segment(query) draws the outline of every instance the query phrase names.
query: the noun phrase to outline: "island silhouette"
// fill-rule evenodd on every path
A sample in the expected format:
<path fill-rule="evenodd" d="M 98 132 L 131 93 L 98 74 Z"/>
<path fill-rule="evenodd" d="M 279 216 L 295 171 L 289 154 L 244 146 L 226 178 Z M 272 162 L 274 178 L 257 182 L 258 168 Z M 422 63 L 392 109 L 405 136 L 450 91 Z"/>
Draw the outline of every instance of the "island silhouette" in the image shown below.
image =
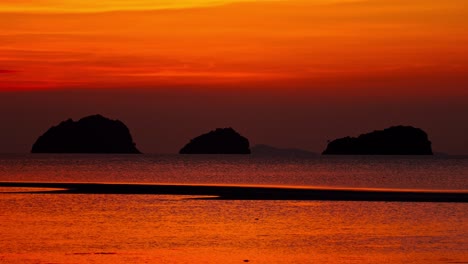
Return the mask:
<path fill-rule="evenodd" d="M 251 152 L 249 146 L 249 140 L 241 135 L 232 128 L 217 128 L 217 129 L 201 135 L 190 140 L 190 142 L 183 147 L 179 152 L 181 154 L 250 154 Z"/>
<path fill-rule="evenodd" d="M 395 126 L 382 130 L 378 130 L 356 137 L 347 137 L 336 139 L 328 143 L 327 147 L 322 154 L 327 155 L 433 155 L 431 145 L 431 141 L 429 141 L 427 133 L 421 129 L 410 126 Z"/>
<path fill-rule="evenodd" d="M 30 152 L 34 153 L 141 153 L 136 147 L 129 130 L 125 124 L 119 120 L 112 120 L 101 115 L 97 114 L 85 117 L 77 121 L 70 119 L 61 122 L 57 126 L 53 126 L 37 139 Z M 321 154 L 326 155 L 433 155 L 431 143 L 426 132 L 419 128 L 399 125 L 390 127 L 383 130 L 378 130 L 355 137 L 344 137 L 329 142 L 326 148 Z M 178 153 L 183 154 L 252 154 L 258 156 L 271 156 L 312 157 L 318 154 L 300 149 L 284 149 L 262 144 L 256 145 L 250 149 L 250 144 L 248 139 L 230 127 L 228 128 L 219 128 L 191 139 Z"/>
<path fill-rule="evenodd" d="M 52 127 L 39 137 L 32 147 L 31 153 L 124 153 L 135 154 L 140 152 L 136 147 L 128 128 L 124 123 L 118 120 L 112 120 L 98 114 L 85 117 L 75 122 L 71 119 L 62 122 L 56 126 Z"/>

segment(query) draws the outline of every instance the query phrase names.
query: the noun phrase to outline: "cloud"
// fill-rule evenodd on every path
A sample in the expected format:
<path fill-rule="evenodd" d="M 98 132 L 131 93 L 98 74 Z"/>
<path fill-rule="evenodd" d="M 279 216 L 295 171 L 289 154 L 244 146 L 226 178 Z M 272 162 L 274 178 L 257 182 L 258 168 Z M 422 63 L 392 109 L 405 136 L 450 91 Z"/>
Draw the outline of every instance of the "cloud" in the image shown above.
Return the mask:
<path fill-rule="evenodd" d="M 0 69 L 0 74 L 9 74 L 17 72 L 18 71 L 12 70 L 4 70 Z"/>
<path fill-rule="evenodd" d="M 70 12 L 74 13 L 89 12 L 103 12 L 128 10 L 160 10 L 183 9 L 218 6 L 234 3 L 251 2 L 268 2 L 272 0 L 185 0 L 181 1 L 165 0 L 136 0 L 132 1 L 112 0 L 92 1 L 94 0 L 44 0 L 40 1 L 34 0 L 3 0 L 0 4 L 0 10 L 8 12 L 34 12 L 57 13 L 66 13 Z"/>

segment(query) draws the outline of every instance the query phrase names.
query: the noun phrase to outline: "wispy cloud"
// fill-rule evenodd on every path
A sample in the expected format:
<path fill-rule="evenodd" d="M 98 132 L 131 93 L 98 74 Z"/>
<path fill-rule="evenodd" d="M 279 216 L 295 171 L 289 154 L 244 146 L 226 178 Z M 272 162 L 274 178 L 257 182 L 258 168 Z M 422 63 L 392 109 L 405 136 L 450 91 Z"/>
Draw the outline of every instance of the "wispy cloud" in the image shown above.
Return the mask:
<path fill-rule="evenodd" d="M 216 6 L 234 3 L 245 2 L 267 2 L 272 0 L 182 0 L 178 1 L 170 0 L 105 0 L 98 1 L 90 0 L 44 0 L 40 1 L 34 0 L 3 0 L 0 4 L 0 10 L 6 12 L 57 13 L 61 13 L 100 12 L 119 11 L 142 10 L 157 10 L 194 8 Z M 329 0 L 320 0 L 323 1 L 331 1 Z"/>
<path fill-rule="evenodd" d="M 0 74 L 11 74 L 16 72 L 18 71 L 12 70 L 4 70 L 0 69 Z"/>

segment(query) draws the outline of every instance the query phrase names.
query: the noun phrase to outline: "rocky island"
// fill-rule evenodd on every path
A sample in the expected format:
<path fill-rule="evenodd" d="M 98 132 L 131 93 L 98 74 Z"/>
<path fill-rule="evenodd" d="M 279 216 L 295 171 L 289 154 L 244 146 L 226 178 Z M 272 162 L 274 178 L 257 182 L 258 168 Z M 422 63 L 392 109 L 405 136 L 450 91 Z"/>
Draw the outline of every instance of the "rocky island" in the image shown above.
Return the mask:
<path fill-rule="evenodd" d="M 85 117 L 76 122 L 71 119 L 62 122 L 56 126 L 52 127 L 36 140 L 32 147 L 31 153 L 141 153 L 136 147 L 128 128 L 125 124 L 118 120 L 112 120 L 100 115 L 94 115 Z"/>
<path fill-rule="evenodd" d="M 326 150 L 321 154 L 328 155 L 433 155 L 431 144 L 426 133 L 421 129 L 408 126 L 395 126 L 385 129 L 363 134 L 356 138 L 352 137 L 347 137 L 334 140 L 328 143 Z"/>
<path fill-rule="evenodd" d="M 231 128 L 217 128 L 217 129 L 208 133 L 199 136 L 193 139 L 187 144 L 178 152 L 181 154 L 250 154 L 249 142 L 248 139 L 242 136 L 233 129 Z"/>

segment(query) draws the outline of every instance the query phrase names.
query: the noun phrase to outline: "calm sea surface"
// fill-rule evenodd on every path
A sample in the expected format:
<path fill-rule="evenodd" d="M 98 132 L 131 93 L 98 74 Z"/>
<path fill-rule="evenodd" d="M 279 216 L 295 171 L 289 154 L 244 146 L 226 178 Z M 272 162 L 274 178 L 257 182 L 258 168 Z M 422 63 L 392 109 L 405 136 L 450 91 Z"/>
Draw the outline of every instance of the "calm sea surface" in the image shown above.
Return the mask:
<path fill-rule="evenodd" d="M 468 263 L 468 203 L 354 202 L 298 201 L 237 201 L 188 199 L 196 197 L 157 195 L 45 194 L 21 192 L 31 189 L 11 188 L 0 188 L 0 263 L 247 263 L 363 263 Z M 365 157 L 267 158 L 247 156 L 114 155 L 0 155 L 0 181 L 57 182 L 160 183 L 254 185 L 268 185 L 449 190 L 468 190 L 468 157 Z"/>

